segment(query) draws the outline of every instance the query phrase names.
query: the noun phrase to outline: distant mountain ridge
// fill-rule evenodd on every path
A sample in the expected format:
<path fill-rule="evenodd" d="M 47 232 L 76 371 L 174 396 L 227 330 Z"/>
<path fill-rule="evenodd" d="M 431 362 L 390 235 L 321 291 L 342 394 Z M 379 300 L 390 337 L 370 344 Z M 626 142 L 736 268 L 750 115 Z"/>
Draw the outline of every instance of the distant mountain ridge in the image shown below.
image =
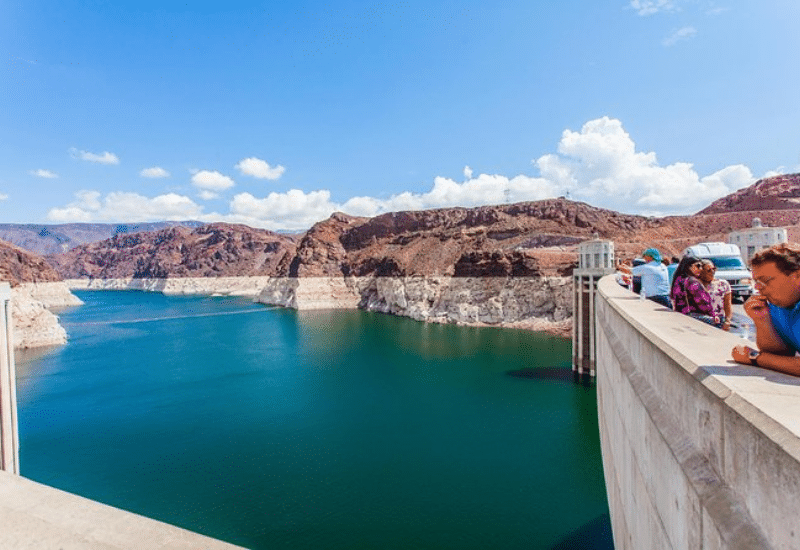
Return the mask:
<path fill-rule="evenodd" d="M 450 208 L 392 213 L 366 218 L 337 213 L 315 225 L 300 238 L 234 224 L 209 224 L 200 228 L 168 228 L 156 232 L 117 236 L 100 242 L 84 245 L 49 259 L 64 278 L 147 278 L 240 276 L 317 277 L 368 276 L 387 277 L 429 276 L 490 277 L 568 275 L 575 265 L 575 245 L 594 236 L 613 240 L 619 257 L 633 257 L 649 246 L 659 247 L 665 255 L 674 255 L 699 240 L 724 240 L 730 230 L 750 227 L 754 213 L 748 212 L 656 218 L 624 214 L 565 199 L 550 199 L 533 202 L 472 208 Z M 781 210 L 758 213 L 766 225 L 794 226 L 800 222 L 800 210 Z"/>
<path fill-rule="evenodd" d="M 121 278 L 218 277 L 272 275 L 278 271 L 278 263 L 288 263 L 295 252 L 295 237 L 237 224 L 213 223 L 193 228 L 178 226 L 155 231 L 130 234 L 118 234 L 109 239 L 79 246 L 65 253 L 47 258 L 63 278 Z"/>
<path fill-rule="evenodd" d="M 18 224 L 0 223 L 0 239 L 40 255 L 46 256 L 63 253 L 77 246 L 106 239 L 118 234 L 125 234 L 154 231 L 166 228 L 179 226 L 192 228 L 203 226 L 204 222 L 194 221 L 164 221 L 160 222 L 145 222 L 110 224 L 96 223 L 38 224 Z"/>
<path fill-rule="evenodd" d="M 155 224 L 67 224 L 63 226 L 19 226 L 30 234 L 37 227 L 48 230 L 41 238 L 58 239 L 53 227 L 66 228 L 86 239 L 95 234 L 113 232 L 113 237 L 75 247 L 68 252 L 52 256 L 51 263 L 63 278 L 144 278 L 254 276 L 309 277 L 354 276 L 416 276 L 439 275 L 459 277 L 565 275 L 572 271 L 576 243 L 596 236 L 614 241 L 618 257 L 632 257 L 648 246 L 656 246 L 666 255 L 677 255 L 687 246 L 701 240 L 725 240 L 730 231 L 751 226 L 753 217 L 760 217 L 765 225 L 789 228 L 790 240 L 800 240 L 800 208 L 788 208 L 800 198 L 800 173 L 763 179 L 747 188 L 720 199 L 696 215 L 655 218 L 620 213 L 561 198 L 505 205 L 386 213 L 372 218 L 357 217 L 337 212 L 301 235 L 286 235 L 236 224 L 210 224 L 166 222 Z M 142 231 L 151 226 L 163 228 L 157 231 Z"/>

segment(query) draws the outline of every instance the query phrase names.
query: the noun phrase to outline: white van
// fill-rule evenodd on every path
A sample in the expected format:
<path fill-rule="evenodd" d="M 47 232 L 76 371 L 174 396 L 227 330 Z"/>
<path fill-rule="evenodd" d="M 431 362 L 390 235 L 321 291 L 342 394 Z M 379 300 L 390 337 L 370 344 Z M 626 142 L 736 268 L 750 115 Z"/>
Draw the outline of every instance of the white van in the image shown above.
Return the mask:
<path fill-rule="evenodd" d="M 706 242 L 690 246 L 684 251 L 684 255 L 688 254 L 701 259 L 709 259 L 714 263 L 717 269 L 715 276 L 720 279 L 724 279 L 728 281 L 732 289 L 732 295 L 734 299 L 745 300 L 754 293 L 752 274 L 742 260 L 740 249 L 737 245 L 718 242 Z"/>

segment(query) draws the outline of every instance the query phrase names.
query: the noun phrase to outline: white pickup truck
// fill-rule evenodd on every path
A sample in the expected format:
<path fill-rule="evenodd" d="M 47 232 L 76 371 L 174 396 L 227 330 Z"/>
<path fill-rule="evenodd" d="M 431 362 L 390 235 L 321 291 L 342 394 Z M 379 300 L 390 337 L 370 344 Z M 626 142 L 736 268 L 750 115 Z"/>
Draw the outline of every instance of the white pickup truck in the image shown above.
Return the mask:
<path fill-rule="evenodd" d="M 704 242 L 685 248 L 684 255 L 688 254 L 703 259 L 709 259 L 714 263 L 717 269 L 715 277 L 729 281 L 732 291 L 732 296 L 734 300 L 738 299 L 743 301 L 753 294 L 754 289 L 753 284 L 752 274 L 743 261 L 738 245 L 717 242 Z"/>

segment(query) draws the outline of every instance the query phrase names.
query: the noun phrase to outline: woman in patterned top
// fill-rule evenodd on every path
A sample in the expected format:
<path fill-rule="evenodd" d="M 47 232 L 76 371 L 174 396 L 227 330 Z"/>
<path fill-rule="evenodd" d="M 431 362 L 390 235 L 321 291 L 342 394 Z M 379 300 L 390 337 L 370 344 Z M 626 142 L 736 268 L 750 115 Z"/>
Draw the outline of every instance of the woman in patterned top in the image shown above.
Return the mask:
<path fill-rule="evenodd" d="M 675 311 L 682 313 L 722 329 L 722 320 L 714 314 L 711 297 L 698 278 L 702 265 L 700 260 L 696 257 L 687 255 L 681 261 L 676 270 L 671 291 L 671 296 Z"/>
<path fill-rule="evenodd" d="M 711 298 L 714 315 L 718 317 L 722 320 L 721 328 L 726 331 L 730 331 L 730 326 L 732 310 L 732 291 L 729 283 L 725 280 L 715 278 L 716 266 L 710 259 L 703 259 L 700 273 L 698 277 Z"/>

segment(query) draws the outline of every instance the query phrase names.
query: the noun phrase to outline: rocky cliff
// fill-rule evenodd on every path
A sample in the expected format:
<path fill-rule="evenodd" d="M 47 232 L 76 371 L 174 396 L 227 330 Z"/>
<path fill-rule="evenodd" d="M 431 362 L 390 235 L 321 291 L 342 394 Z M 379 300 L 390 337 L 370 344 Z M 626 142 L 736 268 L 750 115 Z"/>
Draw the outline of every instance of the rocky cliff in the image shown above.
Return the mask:
<path fill-rule="evenodd" d="M 41 258 L 6 242 L 0 241 L 0 281 L 8 282 L 11 287 L 11 301 L 15 348 L 26 348 L 66 343 L 66 332 L 58 322 L 58 317 L 48 309 L 81 304 L 80 300 L 72 294 L 52 267 Z"/>
<path fill-rule="evenodd" d="M 194 228 L 174 227 L 154 232 L 116 235 L 109 239 L 78 247 L 66 253 L 48 258 L 60 275 L 67 279 L 90 278 L 107 279 L 142 278 L 231 277 L 274 275 L 280 262 L 288 263 L 295 253 L 295 238 L 288 236 L 235 224 L 216 223 Z"/>
<path fill-rule="evenodd" d="M 783 176 L 761 181 L 716 203 L 697 215 L 656 218 L 624 214 L 561 198 L 507 205 L 389 213 L 369 219 L 337 213 L 317 224 L 298 239 L 241 226 L 215 223 L 198 229 L 175 228 L 136 236 L 122 236 L 78 248 L 52 259 L 61 276 L 92 279 L 87 285 L 148 288 L 170 292 L 236 293 L 235 286 L 221 281 L 223 277 L 266 277 L 258 293 L 261 302 L 299 308 L 358 307 L 432 321 L 488 324 L 549 325 L 559 330 L 571 313 L 570 276 L 576 262 L 576 244 L 594 236 L 613 240 L 619 257 L 635 257 L 646 247 L 656 246 L 666 255 L 677 255 L 687 246 L 703 240 L 726 240 L 729 231 L 749 227 L 756 215 L 767 225 L 788 227 L 791 240 L 800 238 L 800 210 L 785 207 L 800 176 Z M 782 209 L 751 209 L 756 206 L 777 204 L 782 199 Z M 219 284 L 199 285 L 202 278 L 216 278 Z M 760 197 L 748 201 L 736 197 Z"/>
<path fill-rule="evenodd" d="M 754 184 L 718 200 L 699 212 L 699 214 L 715 214 L 736 211 L 797 210 L 800 206 L 800 174 L 790 174 L 770 177 L 759 180 Z"/>

